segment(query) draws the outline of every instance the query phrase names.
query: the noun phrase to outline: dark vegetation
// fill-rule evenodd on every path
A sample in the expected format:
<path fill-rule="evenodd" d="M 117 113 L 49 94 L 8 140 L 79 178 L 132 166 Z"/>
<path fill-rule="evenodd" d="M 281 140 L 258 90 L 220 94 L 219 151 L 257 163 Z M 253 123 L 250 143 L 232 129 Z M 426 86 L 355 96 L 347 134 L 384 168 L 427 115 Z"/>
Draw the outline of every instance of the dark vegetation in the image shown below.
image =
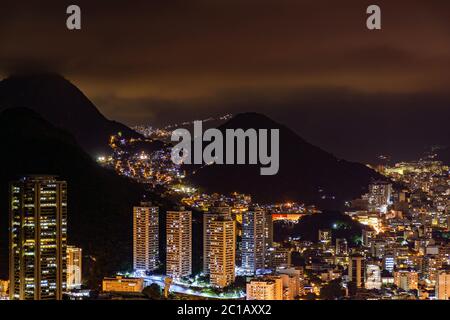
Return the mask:
<path fill-rule="evenodd" d="M 161 207 L 161 212 L 173 208 L 170 202 L 144 190 L 142 186 L 107 169 L 101 167 L 81 148 L 70 134 L 54 126 L 33 111 L 28 109 L 14 108 L 0 113 L 0 127 L 1 147 L 4 153 L 0 160 L 0 275 L 3 279 L 7 275 L 8 211 L 8 182 L 27 174 L 47 174 L 56 175 L 68 182 L 68 243 L 83 248 L 85 257 L 85 278 L 97 285 L 100 278 L 119 270 L 130 270 L 132 258 L 132 207 L 144 199 L 148 200 Z M 165 223 L 165 215 L 161 213 L 161 223 Z"/>

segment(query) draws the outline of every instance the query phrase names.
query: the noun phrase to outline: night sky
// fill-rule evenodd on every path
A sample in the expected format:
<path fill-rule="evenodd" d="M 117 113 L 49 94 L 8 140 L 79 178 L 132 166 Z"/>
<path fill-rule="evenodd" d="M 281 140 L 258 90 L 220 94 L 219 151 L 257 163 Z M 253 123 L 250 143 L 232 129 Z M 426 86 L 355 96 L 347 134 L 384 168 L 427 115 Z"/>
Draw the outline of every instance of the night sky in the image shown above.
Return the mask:
<path fill-rule="evenodd" d="M 449 144 L 450 88 L 450 2 L 414 0 L 378 1 L 225 0 L 139 1 L 44 1 L 2 1 L 0 5 L 0 78 L 16 72 L 44 71 L 59 72 L 74 83 L 90 97 L 107 117 L 131 125 L 143 123 L 158 125 L 219 115 L 230 112 L 256 111 L 264 113 L 289 126 L 310 142 L 349 160 L 371 161 L 380 153 L 390 154 L 397 159 L 411 159 L 431 144 Z M 82 9 L 82 31 L 68 31 L 65 26 L 66 6 L 77 3 Z M 366 9 L 369 4 L 378 4 L 382 9 L 382 31 L 370 31 L 365 28 Z"/>

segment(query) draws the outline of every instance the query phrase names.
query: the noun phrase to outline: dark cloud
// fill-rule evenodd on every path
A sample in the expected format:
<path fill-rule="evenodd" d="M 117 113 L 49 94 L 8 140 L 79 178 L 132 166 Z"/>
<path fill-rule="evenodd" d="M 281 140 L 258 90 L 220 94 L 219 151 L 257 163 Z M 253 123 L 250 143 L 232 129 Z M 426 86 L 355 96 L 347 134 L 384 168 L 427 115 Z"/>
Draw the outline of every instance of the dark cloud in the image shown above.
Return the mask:
<path fill-rule="evenodd" d="M 432 122 L 420 123 L 420 111 L 430 118 L 435 114 L 448 119 L 448 101 L 450 62 L 450 21 L 448 17 L 450 2 L 413 0 L 376 1 L 382 7 L 383 30 L 372 32 L 365 29 L 366 7 L 373 2 L 357 0 L 330 1 L 268 0 L 113 1 L 93 0 L 75 1 L 14 1 L 0 4 L 0 74 L 6 75 L 14 71 L 35 69 L 61 72 L 90 96 L 107 116 L 132 124 L 150 121 L 158 124 L 180 119 L 249 109 L 266 112 L 294 127 L 298 131 L 323 146 L 344 156 L 361 158 L 354 149 L 366 148 L 363 143 L 377 136 L 358 123 L 376 123 L 381 141 L 373 140 L 373 152 L 385 148 L 402 153 L 398 145 L 410 148 L 440 140 L 443 133 Z M 69 32 L 65 27 L 65 8 L 74 2 L 82 7 L 83 31 Z M 419 131 L 409 130 L 412 126 L 425 128 Z"/>

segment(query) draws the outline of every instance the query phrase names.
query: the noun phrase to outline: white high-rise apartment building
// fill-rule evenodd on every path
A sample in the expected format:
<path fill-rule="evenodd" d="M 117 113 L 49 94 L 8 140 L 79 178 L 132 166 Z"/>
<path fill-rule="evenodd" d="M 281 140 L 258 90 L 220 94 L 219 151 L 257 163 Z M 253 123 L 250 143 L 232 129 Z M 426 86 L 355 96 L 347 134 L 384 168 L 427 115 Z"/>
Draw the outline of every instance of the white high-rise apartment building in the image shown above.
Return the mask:
<path fill-rule="evenodd" d="M 158 207 L 153 206 L 148 202 L 142 202 L 141 205 L 133 208 L 133 267 L 135 271 L 140 271 L 142 272 L 155 270 L 158 266 L 159 260 L 159 211 Z"/>
<path fill-rule="evenodd" d="M 265 222 L 266 216 L 263 210 L 256 208 L 250 208 L 250 210 L 242 214 L 242 267 L 247 274 L 254 274 L 259 269 L 264 269 L 265 267 L 266 242 L 265 231 Z"/>
<path fill-rule="evenodd" d="M 191 275 L 192 271 L 192 212 L 184 210 L 184 208 L 180 208 L 180 211 L 168 211 L 166 217 L 166 272 L 169 277 L 178 278 Z"/>
<path fill-rule="evenodd" d="M 233 283 L 235 279 L 235 255 L 236 249 L 235 226 L 235 222 L 229 214 L 213 213 L 204 214 L 204 253 L 204 272 L 210 275 L 211 285 L 219 287 L 225 287 Z"/>

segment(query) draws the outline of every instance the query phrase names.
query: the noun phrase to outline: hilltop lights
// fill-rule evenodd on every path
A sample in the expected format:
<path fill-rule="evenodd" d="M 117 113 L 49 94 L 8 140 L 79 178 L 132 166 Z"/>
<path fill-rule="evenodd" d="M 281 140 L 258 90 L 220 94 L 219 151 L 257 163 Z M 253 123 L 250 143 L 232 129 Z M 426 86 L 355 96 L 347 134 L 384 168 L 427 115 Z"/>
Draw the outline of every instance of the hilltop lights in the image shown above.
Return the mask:
<path fill-rule="evenodd" d="M 267 166 L 260 169 L 261 175 L 274 175 L 278 173 L 279 167 L 279 129 L 270 129 L 271 140 L 270 141 L 270 156 L 268 153 L 269 144 L 268 139 L 268 129 L 259 129 L 258 132 L 254 129 L 225 129 L 226 156 L 224 162 L 224 138 L 222 132 L 217 129 L 208 129 L 203 134 L 201 121 L 194 121 L 194 141 L 193 145 L 194 149 L 194 164 L 235 164 L 235 158 L 237 158 L 236 164 L 245 164 L 248 157 L 248 164 L 257 164 L 259 155 L 259 163 Z M 171 157 L 172 161 L 176 164 L 192 164 L 191 151 L 192 141 L 190 132 L 186 129 L 175 129 L 172 134 L 171 141 L 180 141 L 177 145 L 172 148 Z M 212 141 L 204 149 L 202 141 Z M 248 146 L 248 156 L 246 153 L 246 146 Z M 235 140 L 237 140 L 237 144 L 235 147 Z M 236 156 L 234 151 L 237 150 Z"/>

